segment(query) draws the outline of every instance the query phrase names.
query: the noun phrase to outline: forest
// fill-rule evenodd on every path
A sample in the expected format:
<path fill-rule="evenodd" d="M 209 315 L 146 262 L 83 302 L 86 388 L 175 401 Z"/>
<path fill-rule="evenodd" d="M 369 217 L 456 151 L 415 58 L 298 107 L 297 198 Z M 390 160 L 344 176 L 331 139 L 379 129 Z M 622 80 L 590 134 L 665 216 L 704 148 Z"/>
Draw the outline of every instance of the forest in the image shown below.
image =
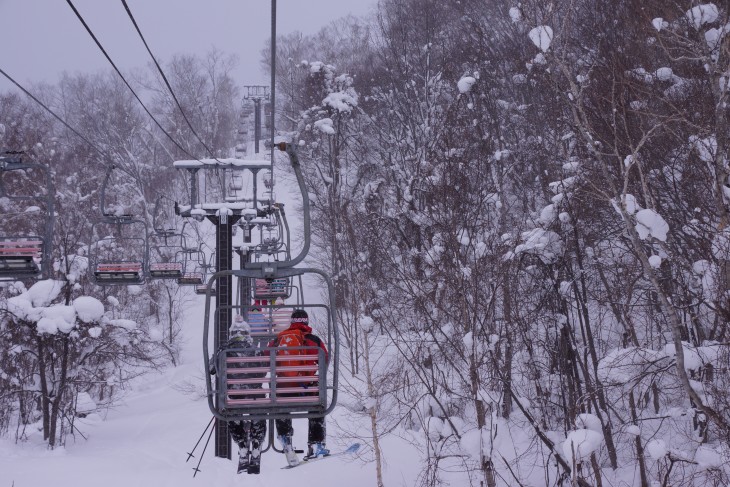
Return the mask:
<path fill-rule="evenodd" d="M 276 135 L 297 145 L 311 198 L 315 260 L 334 277 L 339 324 L 345 341 L 341 405 L 354 420 L 338 426 L 367 443 L 382 487 L 383 439 L 394 434 L 409 439 L 424 466 L 418 485 L 448 485 L 467 474 L 471 485 L 720 486 L 730 485 L 730 227 L 729 98 L 730 80 L 730 11 L 726 4 L 679 0 L 563 1 L 381 0 L 372 18 L 341 18 L 315 35 L 287 34 L 278 38 Z M 165 139 L 114 74 L 64 76 L 57 84 L 33 86 L 33 92 L 104 152 L 105 159 L 21 93 L 0 94 L 0 146 L 46 164 L 52 170 L 57 215 L 52 289 L 27 289 L 20 281 L 0 287 L 0 432 L 22 440 L 26 426 L 39 422 L 51 447 L 72 433 L 78 403 L 113 404 L 115 393 L 133 375 L 174 363 L 186 293 L 165 283 L 113 291 L 92 285 L 85 274 L 92 240 L 90 222 L 99 210 L 97 192 L 110 163 L 124 170 L 123 198 L 139 207 L 151 226 L 158 192 L 179 201 L 186 183 L 173 173 L 170 162 L 203 151 L 152 69 L 130 73 L 166 130 L 189 144 L 179 148 Z M 178 97 L 207 145 L 224 156 L 233 150 L 241 93 L 230 73 L 234 58 L 214 50 L 205 58 L 180 55 L 164 63 Z M 39 307 L 70 306 L 85 296 L 99 301 L 105 317 L 77 312 L 69 328 L 42 328 Z M 23 211 L 0 199 L 3 213 L 20 215 Z M 270 70 L 270 53 L 263 49 L 261 67 Z"/>

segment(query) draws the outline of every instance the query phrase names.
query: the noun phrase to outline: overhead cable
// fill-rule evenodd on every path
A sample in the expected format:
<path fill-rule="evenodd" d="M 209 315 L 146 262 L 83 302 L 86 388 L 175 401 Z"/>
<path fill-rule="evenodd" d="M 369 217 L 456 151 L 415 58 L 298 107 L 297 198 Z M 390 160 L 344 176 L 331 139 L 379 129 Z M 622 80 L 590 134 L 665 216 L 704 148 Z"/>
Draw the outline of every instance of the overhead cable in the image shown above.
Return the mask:
<path fill-rule="evenodd" d="M 181 105 L 176 95 L 163 70 L 150 48 L 128 5 L 126 0 L 121 0 L 124 7 L 138 34 L 158 70 L 174 101 L 181 113 L 186 123 L 193 134 L 206 150 L 210 156 L 217 160 L 213 152 L 198 134 L 191 123 Z"/>
<path fill-rule="evenodd" d="M 87 144 L 111 163 L 113 163 L 113 161 L 109 155 L 104 152 L 79 132 L 71 126 L 51 109 L 10 76 L 4 70 L 0 69 L 0 73 L 5 77 L 25 94 L 38 104 L 55 118 L 62 124 Z"/>
<path fill-rule="evenodd" d="M 105 50 L 82 16 L 75 7 L 71 0 L 66 0 L 68 4 L 74 12 L 79 20 L 85 28 L 105 57 L 140 104 L 144 110 L 162 132 L 166 136 L 172 141 L 175 146 L 192 159 L 199 160 L 198 158 L 192 155 L 177 142 L 161 125 L 145 105 Z"/>

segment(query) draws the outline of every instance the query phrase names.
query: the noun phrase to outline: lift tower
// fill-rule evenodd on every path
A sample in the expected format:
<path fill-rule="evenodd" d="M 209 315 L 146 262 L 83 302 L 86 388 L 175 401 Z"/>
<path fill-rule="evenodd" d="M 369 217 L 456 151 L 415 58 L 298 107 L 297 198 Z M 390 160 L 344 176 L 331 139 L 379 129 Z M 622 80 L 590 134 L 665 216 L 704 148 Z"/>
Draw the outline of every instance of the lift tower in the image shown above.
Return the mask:
<path fill-rule="evenodd" d="M 261 137 L 261 100 L 269 100 L 269 87 L 264 85 L 248 85 L 244 88 L 248 91 L 244 96 L 244 100 L 252 100 L 254 103 L 254 127 L 255 149 L 255 153 L 259 154 L 259 144 Z"/>
<path fill-rule="evenodd" d="M 183 160 L 174 162 L 174 167 L 188 172 L 190 180 L 190 205 L 176 205 L 176 212 L 180 217 L 191 218 L 201 221 L 207 219 L 216 227 L 216 272 L 232 271 L 232 248 L 233 227 L 239 220 L 243 219 L 250 223 L 270 210 L 272 202 L 258 199 L 257 176 L 259 171 L 273 169 L 269 160 L 247 160 L 231 158 L 222 159 Z M 224 194 L 221 202 L 199 202 L 198 179 L 200 171 L 219 173 L 228 171 L 234 174 L 248 171 L 252 173 L 253 187 L 252 198 L 227 201 Z M 215 289 L 215 296 L 218 307 L 215 319 L 215 329 L 213 335 L 213 346 L 215 350 L 228 340 L 228 330 L 232 321 L 233 288 L 231 275 L 218 280 Z M 216 420 L 215 456 L 230 459 L 230 443 L 226 421 Z"/>

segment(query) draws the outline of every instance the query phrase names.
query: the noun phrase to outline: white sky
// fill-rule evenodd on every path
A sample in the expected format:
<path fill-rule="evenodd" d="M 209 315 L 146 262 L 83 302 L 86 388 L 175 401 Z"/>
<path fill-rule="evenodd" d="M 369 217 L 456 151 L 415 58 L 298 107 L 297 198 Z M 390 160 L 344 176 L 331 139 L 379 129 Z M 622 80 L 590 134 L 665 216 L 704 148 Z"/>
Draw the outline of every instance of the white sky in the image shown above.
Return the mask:
<path fill-rule="evenodd" d="M 175 53 L 203 54 L 214 46 L 227 53 L 235 53 L 239 58 L 240 65 L 236 74 L 239 84 L 268 84 L 268 79 L 259 71 L 260 53 L 270 35 L 271 0 L 126 0 L 151 49 L 158 59 L 167 60 Z M 111 68 L 65 0 L 0 0 L 0 19 L 3 41 L 0 50 L 0 67 L 23 85 L 39 81 L 55 82 L 62 72 L 94 72 Z M 122 71 L 147 65 L 150 59 L 123 7 L 121 0 L 72 0 L 113 60 Z M 277 33 L 281 35 L 297 30 L 307 34 L 314 33 L 331 21 L 349 14 L 359 16 L 370 13 L 378 0 L 277 0 Z M 0 75 L 0 92 L 13 86 Z"/>

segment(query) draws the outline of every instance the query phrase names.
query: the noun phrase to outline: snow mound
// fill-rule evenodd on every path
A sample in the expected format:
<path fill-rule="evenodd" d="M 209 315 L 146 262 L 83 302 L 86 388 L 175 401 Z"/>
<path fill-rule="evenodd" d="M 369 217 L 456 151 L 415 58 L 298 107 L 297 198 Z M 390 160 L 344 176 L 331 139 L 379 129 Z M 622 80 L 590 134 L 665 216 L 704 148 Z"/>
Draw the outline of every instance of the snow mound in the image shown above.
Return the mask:
<path fill-rule="evenodd" d="M 104 305 L 98 299 L 88 296 L 82 296 L 77 298 L 73 302 L 73 306 L 80 320 L 85 323 L 96 323 L 100 321 L 104 313 Z"/>
<path fill-rule="evenodd" d="M 314 123 L 315 128 L 319 129 L 322 132 L 329 135 L 334 135 L 335 131 L 332 119 L 328 118 L 323 119 L 319 120 Z"/>
<path fill-rule="evenodd" d="M 32 285 L 25 294 L 34 307 L 47 306 L 58 297 L 63 287 L 64 281 L 48 280 L 41 280 Z"/>
<path fill-rule="evenodd" d="M 584 458 L 588 457 L 600 447 L 604 439 L 602 434 L 592 430 L 585 429 L 581 429 L 568 434 L 567 438 L 563 444 L 563 452 L 570 465 L 574 462 L 579 462 Z"/>
<path fill-rule="evenodd" d="M 650 457 L 655 460 L 659 460 L 660 459 L 668 454 L 668 450 L 666 444 L 664 440 L 659 440 L 655 439 L 650 441 L 646 444 L 646 450 Z"/>
<path fill-rule="evenodd" d="M 575 422 L 577 429 L 585 429 L 597 432 L 602 434 L 602 427 L 600 419 L 596 415 L 588 413 L 584 413 L 577 415 Z"/>

